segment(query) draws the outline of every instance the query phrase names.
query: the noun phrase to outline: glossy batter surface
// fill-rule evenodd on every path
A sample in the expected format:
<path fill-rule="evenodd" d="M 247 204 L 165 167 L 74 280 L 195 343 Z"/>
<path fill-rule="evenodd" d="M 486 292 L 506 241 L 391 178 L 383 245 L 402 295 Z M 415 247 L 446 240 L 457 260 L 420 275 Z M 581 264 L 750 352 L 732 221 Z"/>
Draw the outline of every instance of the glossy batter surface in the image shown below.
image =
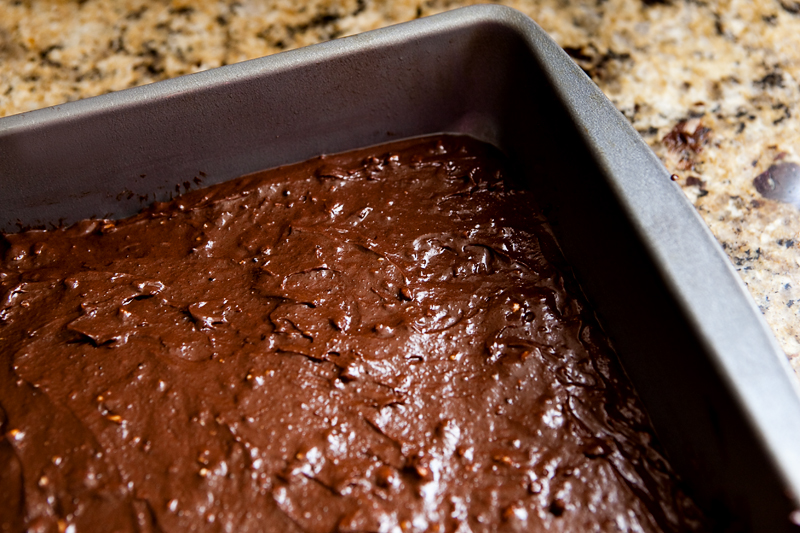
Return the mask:
<path fill-rule="evenodd" d="M 442 137 L 400 142 L 260 173 L 187 195 L 123 221 L 88 221 L 63 230 L 5 235 L 0 248 L 0 480 L 0 525 L 11 531 L 298 531 L 321 533 L 336 531 L 680 531 L 698 528 L 697 514 L 656 449 L 645 414 L 573 284 L 562 274 L 560 255 L 530 193 L 510 190 L 498 152 L 467 137 Z"/>

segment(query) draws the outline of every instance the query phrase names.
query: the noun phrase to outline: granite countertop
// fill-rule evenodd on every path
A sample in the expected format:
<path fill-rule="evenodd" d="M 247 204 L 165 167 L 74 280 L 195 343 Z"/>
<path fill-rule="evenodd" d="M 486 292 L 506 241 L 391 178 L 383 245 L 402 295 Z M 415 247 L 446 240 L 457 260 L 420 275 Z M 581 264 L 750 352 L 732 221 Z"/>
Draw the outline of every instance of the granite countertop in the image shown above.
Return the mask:
<path fill-rule="evenodd" d="M 796 371 L 800 372 L 800 170 L 800 85 L 800 0 L 510 0 L 505 3 L 531 16 L 573 57 L 623 113 L 669 169 L 728 254 L 764 314 Z M 0 4 L 0 117 L 156 81 L 307 45 L 467 5 L 470 0 L 314 0 L 298 5 L 288 1 L 224 0 L 209 2 L 130 0 L 100 1 L 6 0 Z"/>

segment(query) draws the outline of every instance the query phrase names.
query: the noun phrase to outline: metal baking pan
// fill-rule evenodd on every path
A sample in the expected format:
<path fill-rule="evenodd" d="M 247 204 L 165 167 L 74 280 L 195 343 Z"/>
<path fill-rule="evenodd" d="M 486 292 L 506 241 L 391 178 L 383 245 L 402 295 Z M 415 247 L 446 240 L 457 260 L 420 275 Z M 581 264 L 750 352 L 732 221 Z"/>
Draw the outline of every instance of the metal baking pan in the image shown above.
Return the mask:
<path fill-rule="evenodd" d="M 723 252 L 664 167 L 602 93 L 539 27 L 517 11 L 497 6 L 477 6 L 297 50 L 103 96 L 0 119 L 0 229 L 71 223 L 84 217 L 127 217 L 152 200 L 163 200 L 194 185 L 196 177 L 204 186 L 257 170 L 404 137 L 440 132 L 461 132 L 495 143 L 509 155 L 528 187 L 539 192 L 563 250 L 611 338 L 650 415 L 670 459 L 700 506 L 726 531 L 796 531 L 800 515 L 800 396 L 788 363 Z"/>

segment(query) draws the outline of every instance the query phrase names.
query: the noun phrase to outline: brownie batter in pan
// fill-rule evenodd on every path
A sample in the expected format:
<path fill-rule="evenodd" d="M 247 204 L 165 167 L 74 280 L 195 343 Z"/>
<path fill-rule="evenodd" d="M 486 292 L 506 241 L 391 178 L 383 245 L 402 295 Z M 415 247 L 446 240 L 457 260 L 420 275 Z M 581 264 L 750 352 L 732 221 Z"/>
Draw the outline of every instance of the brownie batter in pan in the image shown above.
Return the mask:
<path fill-rule="evenodd" d="M 659 451 L 645 413 L 563 262 L 533 195 L 513 188 L 498 150 L 467 137 L 441 136 L 399 142 L 254 174 L 158 204 L 130 219 L 85 221 L 64 229 L 4 235 L 0 241 L 0 478 L 0 525 L 10 531 L 258 531 L 323 533 L 337 531 L 682 531 L 700 529 L 700 517 Z"/>

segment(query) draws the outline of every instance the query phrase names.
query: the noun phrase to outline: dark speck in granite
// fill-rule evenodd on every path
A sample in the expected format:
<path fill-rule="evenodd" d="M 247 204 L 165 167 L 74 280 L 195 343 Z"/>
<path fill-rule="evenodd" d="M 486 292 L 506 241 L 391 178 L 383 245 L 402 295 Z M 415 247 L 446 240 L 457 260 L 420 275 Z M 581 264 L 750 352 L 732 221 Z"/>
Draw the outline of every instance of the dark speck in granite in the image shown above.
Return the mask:
<path fill-rule="evenodd" d="M 800 165 L 793 162 L 781 163 L 770 166 L 767 170 L 756 177 L 753 182 L 756 189 L 763 197 L 770 199 L 792 204 L 800 208 Z"/>
<path fill-rule="evenodd" d="M 768 87 L 784 87 L 784 81 L 782 73 L 775 71 L 766 75 L 761 79 L 754 82 L 754 84 L 761 87 L 762 89 Z"/>
<path fill-rule="evenodd" d="M 704 181 L 699 178 L 695 176 L 690 176 L 686 178 L 686 182 L 685 182 L 687 186 L 694 186 L 703 187 L 707 184 Z"/>
<path fill-rule="evenodd" d="M 664 146 L 680 158 L 678 166 L 681 170 L 689 170 L 695 167 L 694 155 L 700 153 L 708 142 L 711 133 L 711 129 L 702 125 L 701 121 L 694 117 L 693 119 L 683 120 L 677 123 L 673 129 L 661 140 Z"/>
<path fill-rule="evenodd" d="M 800 14 L 800 2 L 788 0 L 780 0 L 779 3 L 782 8 L 786 11 L 792 14 L 796 15 Z"/>

